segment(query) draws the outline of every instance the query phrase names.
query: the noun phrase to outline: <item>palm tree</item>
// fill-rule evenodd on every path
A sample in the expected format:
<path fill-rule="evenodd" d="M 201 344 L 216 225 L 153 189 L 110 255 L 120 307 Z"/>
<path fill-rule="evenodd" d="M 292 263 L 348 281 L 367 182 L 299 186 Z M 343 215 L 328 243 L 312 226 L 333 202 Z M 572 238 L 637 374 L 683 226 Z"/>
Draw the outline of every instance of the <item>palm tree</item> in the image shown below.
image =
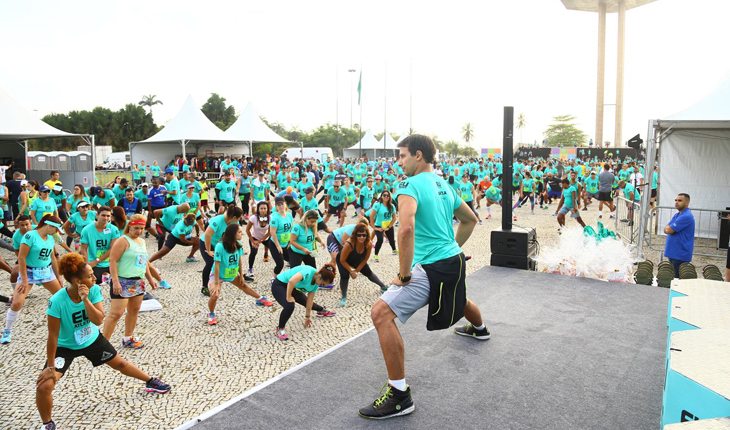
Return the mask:
<path fill-rule="evenodd" d="M 448 153 L 450 158 L 455 158 L 459 156 L 460 154 L 460 150 L 459 146 L 457 142 L 453 140 L 450 140 L 443 145 L 444 151 Z"/>
<path fill-rule="evenodd" d="M 517 119 L 517 123 L 516 127 L 520 130 L 520 142 L 518 143 L 523 143 L 523 139 L 522 132 L 526 125 L 525 113 L 520 113 Z"/>
<path fill-rule="evenodd" d="M 463 126 L 462 131 L 462 135 L 464 140 L 467 144 L 468 145 L 473 138 L 474 136 L 474 132 L 471 123 L 468 122 Z"/>
<path fill-rule="evenodd" d="M 137 103 L 140 106 L 144 106 L 148 107 L 150 111 L 150 115 L 152 115 L 152 106 L 159 104 L 161 105 L 164 103 L 160 100 L 156 100 L 156 95 L 144 95 L 141 101 Z"/>

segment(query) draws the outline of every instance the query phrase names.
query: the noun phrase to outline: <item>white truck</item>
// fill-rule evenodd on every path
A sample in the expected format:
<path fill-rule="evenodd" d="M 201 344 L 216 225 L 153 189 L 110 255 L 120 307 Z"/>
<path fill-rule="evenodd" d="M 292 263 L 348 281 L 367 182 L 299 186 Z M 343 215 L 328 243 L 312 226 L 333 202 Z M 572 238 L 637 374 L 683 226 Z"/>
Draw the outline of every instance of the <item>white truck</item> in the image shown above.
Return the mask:
<path fill-rule="evenodd" d="M 114 152 L 108 155 L 108 156 L 104 161 L 102 165 L 103 169 L 126 169 L 131 167 L 131 156 L 129 150 L 124 152 Z"/>
<path fill-rule="evenodd" d="M 332 149 L 328 147 L 293 147 L 285 150 L 281 155 L 281 157 L 285 157 L 289 160 L 299 159 L 303 158 L 304 159 L 314 158 L 321 162 L 327 161 L 327 159 L 334 160 L 334 157 Z"/>

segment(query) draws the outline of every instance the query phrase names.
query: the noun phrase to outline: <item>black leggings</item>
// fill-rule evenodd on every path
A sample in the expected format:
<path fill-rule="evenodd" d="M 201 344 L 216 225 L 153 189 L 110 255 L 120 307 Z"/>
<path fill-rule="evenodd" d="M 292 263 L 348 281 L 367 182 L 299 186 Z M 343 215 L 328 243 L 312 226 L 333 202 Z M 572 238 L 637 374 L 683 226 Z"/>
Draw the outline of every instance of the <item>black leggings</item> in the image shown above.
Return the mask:
<path fill-rule="evenodd" d="M 390 229 L 384 231 L 375 231 L 376 237 L 377 238 L 375 248 L 375 255 L 378 255 L 381 248 L 383 244 L 383 239 L 384 233 L 387 237 L 389 241 L 391 247 L 394 252 L 396 249 L 396 244 L 394 234 L 394 229 L 390 227 Z"/>
<path fill-rule="evenodd" d="M 346 268 L 340 263 L 340 256 L 338 253 L 336 260 L 340 278 L 339 287 L 340 285 L 341 294 L 343 298 L 347 298 L 347 291 L 350 279 L 350 275 Z M 377 285 L 382 289 L 386 288 L 385 284 L 374 274 L 368 264 L 365 264 L 359 273 L 365 276 L 373 283 Z M 356 259 L 348 259 L 348 264 L 355 269 L 362 261 L 358 258 Z"/>
<path fill-rule="evenodd" d="M 276 246 L 270 238 L 265 241 L 261 243 L 264 247 L 269 249 L 274 260 L 275 264 L 274 273 L 278 274 L 282 271 L 284 264 L 284 258 L 279 252 Z M 248 261 L 249 265 L 249 269 L 252 269 L 256 256 L 258 252 L 258 247 L 253 246 L 249 239 L 250 251 Z"/>
<path fill-rule="evenodd" d="M 316 261 L 314 257 L 315 256 L 302 254 L 292 250 L 289 253 L 289 258 L 290 266 L 293 267 L 299 266 L 303 263 L 312 267 L 316 269 Z"/>
<path fill-rule="evenodd" d="M 214 264 L 214 258 L 206 252 L 206 247 L 205 242 L 202 238 L 200 241 L 200 252 L 205 264 L 202 274 L 202 283 L 203 287 L 207 288 L 208 287 L 210 275 Z"/>
<path fill-rule="evenodd" d="M 275 278 L 271 285 L 272 294 L 277 302 L 283 307 L 280 315 L 278 328 L 283 329 L 293 313 L 295 307 L 295 303 L 291 303 L 286 300 L 287 285 Z M 299 290 L 295 289 L 292 292 L 292 297 L 294 298 L 295 302 L 305 307 L 307 302 L 307 295 Z M 323 307 L 313 302 L 312 310 L 316 312 L 324 311 Z"/>
<path fill-rule="evenodd" d="M 247 193 L 243 195 L 239 195 L 239 197 L 241 201 L 241 205 L 244 215 L 248 215 L 249 214 L 250 200 L 250 193 Z"/>
<path fill-rule="evenodd" d="M 4 226 L 0 228 L 0 234 L 1 234 L 9 238 L 12 238 L 14 233 L 12 232 L 8 229 L 7 225 L 4 225 Z"/>

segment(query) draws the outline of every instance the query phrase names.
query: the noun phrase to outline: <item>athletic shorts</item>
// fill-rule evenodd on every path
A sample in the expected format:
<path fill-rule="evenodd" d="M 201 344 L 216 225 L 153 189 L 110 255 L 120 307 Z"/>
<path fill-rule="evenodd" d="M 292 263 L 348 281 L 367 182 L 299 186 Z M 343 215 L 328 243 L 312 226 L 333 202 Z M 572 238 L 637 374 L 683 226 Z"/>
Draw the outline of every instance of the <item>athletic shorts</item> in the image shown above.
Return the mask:
<path fill-rule="evenodd" d="M 656 198 L 657 196 L 657 189 L 652 189 L 651 192 L 651 198 Z"/>
<path fill-rule="evenodd" d="M 26 277 L 29 285 L 39 285 L 56 280 L 56 277 L 51 264 L 49 266 L 41 268 L 27 267 Z M 23 278 L 22 274 L 20 278 Z"/>
<path fill-rule="evenodd" d="M 337 206 L 332 206 L 330 205 L 328 209 L 328 213 L 331 215 L 339 215 L 342 210 L 344 206 L 344 204 Z"/>
<path fill-rule="evenodd" d="M 558 190 L 559 191 L 552 191 L 552 190 L 548 192 L 548 197 L 551 198 L 560 198 L 562 194 L 562 192 Z"/>
<path fill-rule="evenodd" d="M 341 250 L 341 244 L 338 242 L 333 233 L 330 233 L 327 238 L 326 244 L 327 248 L 330 253 L 339 253 Z"/>
<path fill-rule="evenodd" d="M 418 264 L 413 268 L 410 282 L 404 286 L 391 285 L 380 297 L 390 308 L 402 323 L 406 323 L 409 318 L 417 311 L 425 306 L 429 304 L 430 285 L 428 277 L 421 265 Z"/>
<path fill-rule="evenodd" d="M 574 212 L 573 213 L 572 208 L 567 208 L 566 206 L 562 206 L 559 212 L 559 214 L 566 215 L 569 213 L 572 218 L 578 218 L 580 217 L 580 213 L 578 212 Z"/>
<path fill-rule="evenodd" d="M 319 221 L 317 225 L 318 232 L 319 231 L 327 231 L 328 228 L 325 222 L 324 224 L 324 221 Z"/>
<path fill-rule="evenodd" d="M 139 278 L 121 278 L 120 276 L 119 280 L 122 285 L 121 295 L 115 294 L 113 290 L 113 282 L 110 278 L 109 284 L 110 296 L 111 299 L 127 299 L 141 295 L 144 295 L 146 288 L 146 280 Z"/>
<path fill-rule="evenodd" d="M 597 199 L 600 201 L 606 202 L 610 202 L 613 201 L 612 194 L 612 192 L 601 192 L 599 191 Z"/>
<path fill-rule="evenodd" d="M 180 245 L 185 246 L 180 240 L 171 233 L 168 233 L 165 240 L 164 245 L 166 247 L 170 249 L 173 249 L 176 245 Z"/>
<path fill-rule="evenodd" d="M 597 193 L 590 193 L 586 192 L 586 194 L 588 197 L 597 199 L 599 194 Z"/>
<path fill-rule="evenodd" d="M 108 340 L 99 332 L 97 339 L 91 344 L 84 348 L 76 350 L 58 346 L 56 350 L 54 364 L 55 370 L 63 374 L 65 373 L 75 358 L 82 356 L 86 357 L 90 361 L 95 368 L 113 359 L 118 353 Z M 44 360 L 43 368 L 47 368 L 47 362 Z"/>

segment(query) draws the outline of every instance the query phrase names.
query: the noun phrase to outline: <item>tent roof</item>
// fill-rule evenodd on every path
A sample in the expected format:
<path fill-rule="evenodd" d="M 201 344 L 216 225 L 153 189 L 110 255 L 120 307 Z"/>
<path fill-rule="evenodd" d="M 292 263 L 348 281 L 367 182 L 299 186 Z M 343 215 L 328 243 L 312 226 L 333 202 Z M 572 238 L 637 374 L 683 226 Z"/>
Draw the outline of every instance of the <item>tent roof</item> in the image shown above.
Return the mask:
<path fill-rule="evenodd" d="M 238 118 L 236 122 L 227 129 L 225 133 L 230 139 L 234 139 L 238 141 L 276 143 L 288 143 L 289 141 L 280 136 L 268 127 L 258 115 L 252 103 L 249 102 Z"/>
<path fill-rule="evenodd" d="M 0 140 L 23 140 L 35 138 L 56 137 L 68 137 L 79 136 L 79 134 L 73 134 L 57 129 L 37 118 L 5 92 L 0 89 Z"/>
<path fill-rule="evenodd" d="M 376 139 L 371 131 L 366 131 L 365 135 L 362 137 L 361 141 L 352 146 L 346 149 L 360 150 L 360 148 L 365 149 L 383 149 L 382 141 L 381 143 Z"/>
<path fill-rule="evenodd" d="M 658 121 L 658 128 L 665 129 L 671 127 L 675 129 L 716 129 L 720 128 L 725 129 L 730 128 L 730 79 L 728 79 L 717 88 L 710 94 L 688 108 Z"/>
<path fill-rule="evenodd" d="M 215 142 L 240 142 L 242 139 L 234 139 L 228 136 L 206 117 L 193 100 L 192 96 L 189 95 L 178 114 L 167 123 L 164 128 L 154 135 L 147 139 L 136 143 L 148 143 L 186 141 Z"/>
<path fill-rule="evenodd" d="M 385 141 L 385 145 L 386 149 L 397 149 L 397 143 L 392 137 L 390 134 L 385 134 L 378 143 L 380 149 L 381 147 L 382 150 L 384 141 Z"/>

